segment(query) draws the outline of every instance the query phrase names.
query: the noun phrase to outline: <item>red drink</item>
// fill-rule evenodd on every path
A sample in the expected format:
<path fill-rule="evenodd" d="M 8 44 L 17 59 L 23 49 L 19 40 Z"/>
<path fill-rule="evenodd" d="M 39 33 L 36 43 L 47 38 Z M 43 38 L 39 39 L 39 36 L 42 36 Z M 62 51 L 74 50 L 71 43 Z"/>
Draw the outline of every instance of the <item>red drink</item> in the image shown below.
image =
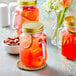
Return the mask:
<path fill-rule="evenodd" d="M 35 37 L 31 38 L 33 39 L 33 41 L 30 47 L 28 48 L 27 49 L 22 46 L 20 46 L 20 59 L 25 65 L 30 66 L 34 66 L 32 67 L 37 66 L 39 66 L 43 64 L 44 63 L 45 63 L 47 56 L 47 51 L 45 54 L 46 58 L 43 57 L 43 51 L 42 42 L 40 41 L 41 39 L 45 44 L 45 46 L 46 46 L 46 42 L 45 42 L 46 36 L 42 35 L 39 37 Z M 21 37 L 22 40 L 24 37 Z M 46 52 L 46 47 L 44 49 L 45 49 Z M 26 36 L 25 39 L 27 39 Z M 42 40 L 42 39 L 43 39 L 44 40 Z"/>
<path fill-rule="evenodd" d="M 76 34 L 71 33 L 66 30 L 67 31 L 63 31 L 62 34 L 62 54 L 66 57 L 70 59 L 76 59 Z"/>
<path fill-rule="evenodd" d="M 76 58 L 76 18 L 73 16 L 69 16 L 67 17 L 66 17 L 64 22 L 67 27 L 67 29 L 64 29 L 62 32 L 62 52 L 63 56 L 64 56 L 69 59 L 75 60 Z"/>

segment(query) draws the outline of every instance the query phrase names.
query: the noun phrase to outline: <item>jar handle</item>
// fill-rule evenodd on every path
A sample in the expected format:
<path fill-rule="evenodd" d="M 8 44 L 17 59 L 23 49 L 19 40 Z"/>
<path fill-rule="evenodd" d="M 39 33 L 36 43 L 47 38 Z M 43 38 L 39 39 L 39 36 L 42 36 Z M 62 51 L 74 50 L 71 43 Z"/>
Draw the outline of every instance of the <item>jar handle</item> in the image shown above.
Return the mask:
<path fill-rule="evenodd" d="M 43 59 L 47 59 L 47 53 L 46 46 L 46 42 L 44 41 L 42 41 L 42 45 L 43 53 Z"/>
<path fill-rule="evenodd" d="M 12 21 L 11 30 L 15 30 L 15 18 L 17 14 L 18 13 L 13 12 L 12 15 Z"/>
<path fill-rule="evenodd" d="M 58 29 L 57 34 L 57 46 L 60 50 L 61 49 L 62 41 L 62 27 Z"/>

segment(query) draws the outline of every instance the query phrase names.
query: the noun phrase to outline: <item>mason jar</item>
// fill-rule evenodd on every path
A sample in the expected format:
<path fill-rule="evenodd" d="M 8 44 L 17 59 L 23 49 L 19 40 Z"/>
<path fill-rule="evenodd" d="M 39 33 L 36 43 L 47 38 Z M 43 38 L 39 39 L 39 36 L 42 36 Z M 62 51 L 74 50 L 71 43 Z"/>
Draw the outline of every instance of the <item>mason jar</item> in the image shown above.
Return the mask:
<path fill-rule="evenodd" d="M 15 8 L 15 12 L 13 12 L 13 16 L 12 25 L 12 29 L 14 27 L 16 29 L 16 32 L 19 36 L 22 32 L 22 24 L 26 23 L 24 22 L 38 21 L 39 21 L 39 10 L 36 6 L 37 2 L 37 0 L 17 0 L 17 2 L 18 6 Z M 14 26 L 14 25 L 15 25 L 16 26 Z"/>
<path fill-rule="evenodd" d="M 20 36 L 20 61 L 25 65 L 31 67 L 29 66 L 33 67 L 37 67 L 42 65 L 46 62 L 47 58 L 47 53 L 46 40 L 46 36 L 43 32 L 43 30 L 44 28 L 42 23 L 36 22 L 26 22 L 28 23 L 24 23 L 22 29 L 23 32 Z"/>
<path fill-rule="evenodd" d="M 64 26 L 64 28 L 58 30 L 58 34 L 57 37 L 58 35 L 57 40 L 57 46 L 59 47 L 61 47 L 61 54 L 65 57 L 72 60 L 76 60 L 76 17 L 72 16 L 67 16 L 64 21 L 65 28 Z M 60 42 L 61 42 L 61 43 L 60 44 Z M 60 46 L 60 45 L 61 45 L 62 46 Z"/>

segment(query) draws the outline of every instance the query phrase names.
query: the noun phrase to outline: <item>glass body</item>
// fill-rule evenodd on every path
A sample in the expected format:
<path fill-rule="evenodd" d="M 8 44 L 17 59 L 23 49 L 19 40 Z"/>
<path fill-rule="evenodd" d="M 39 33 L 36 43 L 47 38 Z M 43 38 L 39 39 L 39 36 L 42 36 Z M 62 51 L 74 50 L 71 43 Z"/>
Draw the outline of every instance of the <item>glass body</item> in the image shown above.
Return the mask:
<path fill-rule="evenodd" d="M 70 32 L 69 32 L 66 30 L 62 32 L 62 55 L 63 55 L 68 58 L 71 59 L 76 59 L 76 34 L 74 34 Z"/>
<path fill-rule="evenodd" d="M 24 24 L 26 22 L 35 21 L 39 21 L 39 9 L 35 6 L 25 6 L 23 7 L 19 6 L 15 8 L 15 11 L 13 17 L 13 21 L 12 25 L 13 23 L 13 27 L 15 22 L 15 27 L 18 34 L 19 36 L 22 32 L 22 24 Z"/>
<path fill-rule="evenodd" d="M 24 65 L 31 67 L 29 66 L 34 67 L 40 66 L 46 62 L 47 56 L 46 43 L 46 35 L 42 33 L 36 33 L 32 34 L 26 33 L 22 33 L 20 36 L 20 59 L 22 63 L 23 61 Z M 28 35 L 32 36 L 31 37 L 32 38 L 30 38 L 29 37 Z M 28 47 L 26 49 L 25 44 L 27 46 L 28 46 Z M 31 43 L 30 43 L 30 39 L 32 40 L 31 41 Z M 29 45 L 29 42 L 30 44 L 30 45 L 29 47 L 28 45 Z"/>
<path fill-rule="evenodd" d="M 67 28 L 64 28 L 61 30 L 59 28 L 58 35 L 57 35 L 58 37 L 57 37 L 57 44 L 59 48 L 61 44 L 61 52 L 63 56 L 65 56 L 67 58 L 72 60 L 76 60 L 76 33 L 74 33 L 75 32 L 75 29 L 76 27 L 72 28 L 71 27 L 69 28 L 71 31 L 68 31 L 68 29 Z M 71 31 L 73 31 L 72 33 Z M 74 30 L 74 31 L 73 31 Z"/>

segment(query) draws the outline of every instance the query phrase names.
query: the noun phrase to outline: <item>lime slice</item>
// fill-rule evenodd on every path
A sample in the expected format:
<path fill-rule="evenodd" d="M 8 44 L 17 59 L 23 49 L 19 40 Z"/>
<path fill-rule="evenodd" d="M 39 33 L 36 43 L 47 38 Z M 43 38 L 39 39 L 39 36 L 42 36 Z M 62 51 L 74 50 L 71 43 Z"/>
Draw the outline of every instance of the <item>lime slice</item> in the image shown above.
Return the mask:
<path fill-rule="evenodd" d="M 76 26 L 76 17 L 72 16 L 69 16 L 65 18 L 64 22 L 67 26 L 74 27 Z"/>
<path fill-rule="evenodd" d="M 68 31 L 72 33 L 76 33 L 76 17 L 72 16 L 67 16 L 69 17 L 66 17 L 64 21 L 65 25 L 67 25 Z"/>
<path fill-rule="evenodd" d="M 21 46 L 23 46 L 23 48 L 29 48 L 32 44 L 33 38 L 32 40 L 32 35 L 28 34 L 26 36 L 22 36 L 20 40 Z"/>
<path fill-rule="evenodd" d="M 72 31 L 68 29 L 69 32 L 73 34 L 76 34 L 76 31 Z"/>

